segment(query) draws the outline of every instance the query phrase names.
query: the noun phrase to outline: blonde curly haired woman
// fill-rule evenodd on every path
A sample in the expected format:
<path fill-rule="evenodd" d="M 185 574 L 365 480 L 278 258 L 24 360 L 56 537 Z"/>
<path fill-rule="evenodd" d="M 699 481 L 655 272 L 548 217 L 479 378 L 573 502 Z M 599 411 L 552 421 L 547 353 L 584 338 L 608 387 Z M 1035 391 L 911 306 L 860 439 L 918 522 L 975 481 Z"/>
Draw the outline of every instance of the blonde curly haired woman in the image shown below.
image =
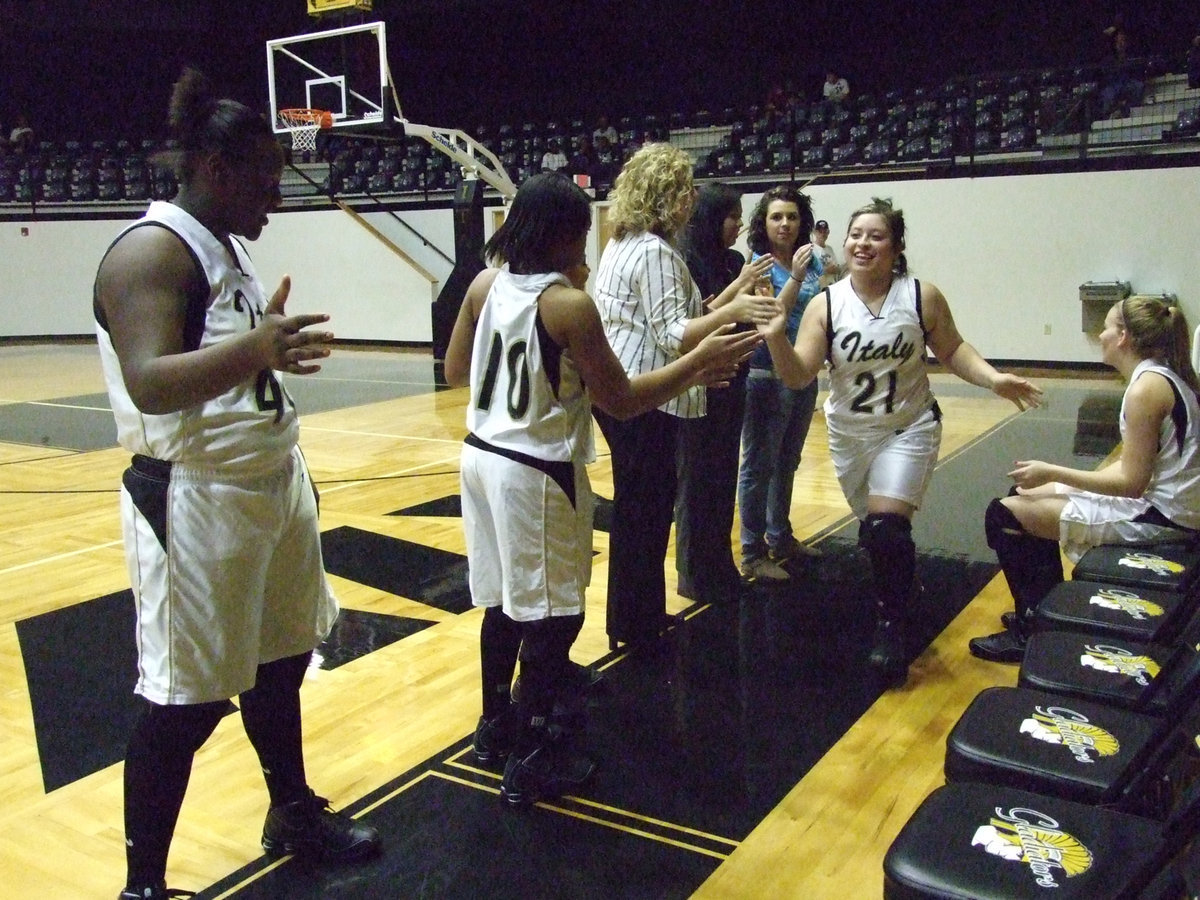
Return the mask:
<path fill-rule="evenodd" d="M 707 299 L 702 297 L 674 241 L 692 213 L 695 195 L 691 157 L 665 142 L 643 145 L 625 164 L 614 185 L 610 215 L 613 236 L 603 251 L 596 276 L 595 299 L 608 341 L 630 377 L 658 368 L 681 356 L 718 327 L 739 322 L 764 325 L 775 314 L 775 299 L 744 295 L 706 314 Z M 652 411 L 621 422 L 599 410 L 593 411 L 611 451 L 614 487 L 606 627 L 611 646 L 653 642 L 667 627 L 664 563 L 673 514 L 676 486 L 676 443 L 679 420 L 705 414 L 705 390 L 696 386 Z"/>

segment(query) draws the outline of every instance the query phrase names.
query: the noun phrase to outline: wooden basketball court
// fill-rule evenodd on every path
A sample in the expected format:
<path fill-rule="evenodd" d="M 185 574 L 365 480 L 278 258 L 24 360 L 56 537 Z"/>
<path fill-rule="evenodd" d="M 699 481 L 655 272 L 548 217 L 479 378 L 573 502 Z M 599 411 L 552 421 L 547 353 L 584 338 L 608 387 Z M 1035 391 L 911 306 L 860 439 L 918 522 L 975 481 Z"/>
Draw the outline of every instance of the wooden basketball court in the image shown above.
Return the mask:
<path fill-rule="evenodd" d="M 123 884 L 122 765 L 99 752 L 118 744 L 113 712 L 91 722 L 92 698 L 113 693 L 112 682 L 94 683 L 107 665 L 124 678 L 114 710 L 134 682 L 120 628 L 105 636 L 116 612 L 89 619 L 84 610 L 119 610 L 128 585 L 119 530 L 116 489 L 129 456 L 115 445 L 95 346 L 82 344 L 0 346 L 0 589 L 5 600 L 0 639 L 0 860 L 10 896 L 85 898 L 114 897 Z M 288 381 L 301 409 L 302 446 L 321 492 L 322 529 L 331 547 L 384 547 L 358 561 L 360 576 L 330 575 L 344 610 L 342 643 L 355 648 L 344 663 L 312 670 L 303 692 L 309 781 L 336 806 L 365 811 L 363 801 L 384 802 L 380 790 L 470 737 L 479 713 L 478 612 L 462 607 L 465 573 L 462 522 L 453 514 L 466 391 L 435 389 L 433 360 L 423 351 L 341 350 L 318 377 Z M 911 811 L 942 778 L 943 738 L 969 700 L 987 685 L 1015 683 L 1016 668 L 983 663 L 967 654 L 967 638 L 993 630 L 1010 601 L 1002 575 L 990 580 L 917 659 L 905 688 L 883 693 L 747 834 L 706 844 L 706 876 L 695 885 L 665 884 L 636 896 L 845 898 L 879 896 L 883 853 Z M 257 860 L 267 793 L 237 716 L 228 716 L 199 754 L 170 856 L 170 887 L 203 890 Z M 854 529 L 832 472 L 819 411 L 795 485 L 793 521 L 798 536 L 853 539 Z M 1010 404 L 935 374 L 945 425 L 943 457 L 947 462 L 1021 418 Z M 608 534 L 598 530 L 587 621 L 572 656 L 581 663 L 603 660 L 613 673 L 633 662 L 609 655 L 603 624 Z M 1039 379 L 1052 404 L 1040 427 L 1069 441 L 1078 426 L 1078 404 L 1061 396 L 1119 396 L 1117 382 Z M 964 501 L 960 517 L 935 525 L 983 547 L 982 510 Z M 484 814 L 515 830 L 560 814 L 546 807 L 515 814 L 496 805 Z M 608 458 L 597 428 L 600 459 L 590 470 L 597 495 L 612 497 Z M 702 623 L 706 611 L 673 594 L 674 560 L 668 559 L 669 609 Z M 395 897 L 383 883 L 347 883 L 336 896 Z M 547 871 L 544 897 L 587 896 Z M 987 490 L 1003 491 L 1003 470 L 971 474 Z M 412 559 L 440 574 L 406 581 Z M 471 859 L 481 848 L 449 846 L 441 853 Z M 815 680 L 814 696 L 847 687 Z M 656 831 L 646 816 L 626 833 Z M 463 896 L 430 884 L 424 896 Z M 234 885 L 204 896 L 234 896 L 243 889 Z M 472 773 L 478 792 L 493 782 Z M 384 833 L 384 840 L 396 847 L 403 836 Z M 602 814 L 573 812 L 576 823 Z M 497 883 L 492 896 L 514 895 Z M 622 703 L 618 692 L 600 702 Z"/>

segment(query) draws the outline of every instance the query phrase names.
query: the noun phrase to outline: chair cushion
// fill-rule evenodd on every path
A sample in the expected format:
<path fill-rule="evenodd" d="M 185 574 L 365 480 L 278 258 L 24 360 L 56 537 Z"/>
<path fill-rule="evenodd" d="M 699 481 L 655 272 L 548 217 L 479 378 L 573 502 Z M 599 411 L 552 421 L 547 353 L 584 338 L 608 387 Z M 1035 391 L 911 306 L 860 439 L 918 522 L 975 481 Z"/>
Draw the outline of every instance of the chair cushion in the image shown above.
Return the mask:
<path fill-rule="evenodd" d="M 1044 897 L 1067 898 L 1117 897 L 1121 888 L 1160 843 L 1161 825 L 1149 819 L 1010 788 L 973 783 L 953 783 L 937 788 L 916 810 L 891 845 L 884 859 L 884 900 L 910 900 L 914 898 L 956 898 L 979 900 Z"/>
<path fill-rule="evenodd" d="M 1111 704 L 1128 709 L 1146 708 L 1149 713 L 1161 708 L 1161 701 L 1150 687 L 1170 655 L 1170 648 L 1163 645 L 1100 637 L 1074 632 L 1049 631 L 1035 633 L 1030 637 L 1018 676 L 1018 686 Z"/>
<path fill-rule="evenodd" d="M 1034 622 L 1036 630 L 1077 631 L 1138 641 L 1167 642 L 1175 637 L 1197 605 L 1191 595 L 1155 590 L 1140 586 L 1125 586 L 1101 582 L 1075 579 L 1057 584 L 1037 606 Z"/>
<path fill-rule="evenodd" d="M 1144 766 L 1162 727 L 1161 719 L 1107 705 L 1025 688 L 997 687 L 985 689 L 972 701 L 948 736 L 944 770 L 948 781 L 977 781 L 1034 791 L 1086 803 L 1108 803 L 1116 801 L 1129 780 Z"/>
<path fill-rule="evenodd" d="M 1172 542 L 1149 545 L 1103 545 L 1091 548 L 1080 558 L 1073 571 L 1073 579 L 1096 581 L 1182 593 L 1188 593 L 1195 589 L 1200 568 L 1200 548 L 1193 543 Z"/>

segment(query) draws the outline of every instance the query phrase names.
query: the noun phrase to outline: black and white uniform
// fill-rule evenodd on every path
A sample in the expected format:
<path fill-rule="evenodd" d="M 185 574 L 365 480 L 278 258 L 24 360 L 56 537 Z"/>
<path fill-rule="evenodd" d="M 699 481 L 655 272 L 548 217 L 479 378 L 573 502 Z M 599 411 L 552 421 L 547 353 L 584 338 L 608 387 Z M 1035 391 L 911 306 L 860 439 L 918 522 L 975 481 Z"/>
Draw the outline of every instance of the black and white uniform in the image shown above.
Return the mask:
<path fill-rule="evenodd" d="M 896 498 L 919 508 L 937 460 L 941 436 L 940 414 L 928 380 L 924 331 L 920 309 L 920 283 L 910 276 L 896 277 L 876 317 L 855 293 L 848 276 L 828 287 L 827 295 L 813 300 L 828 303 L 829 393 L 824 405 L 832 457 L 839 482 L 856 517 L 866 517 L 868 495 Z"/>
<path fill-rule="evenodd" d="M 1175 401 L 1171 415 L 1164 419 L 1160 429 L 1159 447 L 1150 484 L 1140 497 L 1116 497 L 1092 493 L 1059 485 L 1058 489 L 1067 495 L 1067 503 L 1060 516 L 1060 543 L 1067 556 L 1076 562 L 1088 548 L 1102 544 L 1152 540 L 1181 535 L 1180 529 L 1200 530 L 1200 407 L 1195 394 L 1175 372 L 1160 362 L 1152 359 L 1140 361 L 1130 377 L 1130 387 L 1145 373 L 1154 372 L 1168 379 L 1174 389 Z M 1120 434 L 1125 439 L 1127 387 L 1119 418 Z"/>
<path fill-rule="evenodd" d="M 572 358 L 545 333 L 538 311 L 538 297 L 552 284 L 571 285 L 562 274 L 514 275 L 506 267 L 497 274 L 477 322 L 470 378 L 471 397 L 467 414 L 468 437 L 462 451 L 461 490 L 472 599 L 476 606 L 502 606 L 507 617 L 520 622 L 584 613 L 584 592 L 591 578 L 593 497 L 585 466 L 595 458 L 590 401 Z"/>
<path fill-rule="evenodd" d="M 139 678 L 134 691 L 159 704 L 194 704 L 226 699 L 254 686 L 258 664 L 309 652 L 328 634 L 338 609 L 324 574 L 314 493 L 298 444 L 296 408 L 274 371 L 266 370 L 212 399 L 172 413 L 156 415 L 141 413 L 129 396 L 102 310 L 94 303 L 101 360 L 121 446 L 135 455 L 123 477 L 121 504 L 126 557 L 138 611 Z M 230 238 L 236 257 L 194 217 L 169 202 L 154 202 L 144 217 L 117 236 L 141 227 L 167 228 L 185 244 L 196 265 L 196 290 L 189 300 L 185 325 L 185 351 L 201 349 L 250 331 L 265 313 L 266 297 L 242 244 Z"/>

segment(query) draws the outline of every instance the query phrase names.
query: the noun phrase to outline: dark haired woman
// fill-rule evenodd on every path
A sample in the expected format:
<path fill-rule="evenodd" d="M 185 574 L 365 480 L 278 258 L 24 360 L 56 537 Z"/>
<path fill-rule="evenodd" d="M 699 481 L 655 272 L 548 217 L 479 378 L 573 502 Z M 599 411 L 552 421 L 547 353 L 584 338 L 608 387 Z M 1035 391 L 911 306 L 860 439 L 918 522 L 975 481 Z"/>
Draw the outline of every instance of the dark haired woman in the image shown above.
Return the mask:
<path fill-rule="evenodd" d="M 446 353 L 445 374 L 450 385 L 471 385 L 461 466 L 462 500 L 473 604 L 485 608 L 480 640 L 484 709 L 475 737 L 475 751 L 484 761 L 508 753 L 500 792 L 505 802 L 521 806 L 584 781 L 595 767 L 590 759 L 554 737 L 549 723 L 556 697 L 572 676 L 569 651 L 581 627 L 592 562 L 592 494 L 585 466 L 594 459 L 591 401 L 618 420 L 642 413 L 692 386 L 726 382 L 756 342 L 757 334 L 713 333 L 680 359 L 630 380 L 606 340 L 594 302 L 581 288 L 586 283 L 585 244 L 591 221 L 589 197 L 568 178 L 555 172 L 532 177 L 520 187 L 505 221 L 484 247 L 493 266 L 476 276 L 463 301 Z M 514 709 L 508 692 L 519 656 L 522 688 Z"/>
<path fill-rule="evenodd" d="M 1183 312 L 1160 297 L 1135 295 L 1116 303 L 1109 311 L 1099 338 L 1103 361 L 1117 370 L 1127 384 L 1120 411 L 1121 452 L 1118 460 L 1099 470 L 1078 470 L 1036 460 L 1019 461 L 1010 473 L 1017 494 L 992 500 L 984 517 L 989 545 L 995 550 L 1014 599 L 1016 614 L 1003 632 L 970 640 L 971 653 L 989 661 L 1018 662 L 1023 658 L 1030 622 L 1039 602 L 1063 577 L 1060 549 L 1075 563 L 1092 546 L 1167 539 L 1200 532 L 1200 410 L 1196 398 L 1200 387 L 1189 356 L 1191 332 Z"/>
<path fill-rule="evenodd" d="M 790 577 L 785 565 L 819 554 L 796 539 L 789 519 L 794 481 L 813 416 L 818 386 L 815 379 L 798 390 L 787 386 L 777 376 L 767 347 L 761 347 L 752 358 L 747 383 L 738 497 L 741 525 L 742 572 L 749 581 L 785 581 Z M 752 215 L 747 240 L 755 261 L 769 259 L 770 292 L 780 301 L 786 314 L 786 334 L 794 339 L 805 308 L 818 290 L 823 263 L 807 241 L 814 223 L 810 199 L 791 185 L 781 185 L 764 192 Z"/>
<path fill-rule="evenodd" d="M 328 321 L 324 314 L 284 315 L 291 282 L 286 277 L 268 300 L 240 238 L 256 240 L 278 203 L 283 156 L 266 120 L 238 102 L 215 98 L 202 74 L 187 69 L 173 90 L 169 121 L 180 150 L 172 157 L 181 186 L 173 201 L 152 203 L 145 216 L 118 235 L 98 268 L 94 305 L 99 347 L 120 444 L 135 455 L 123 478 L 121 501 L 126 554 L 136 602 L 141 712 L 128 746 L 124 769 L 127 884 L 121 898 L 164 899 L 167 855 L 195 755 L 238 695 L 245 729 L 260 760 L 270 796 L 262 846 L 271 854 L 297 853 L 338 862 L 362 858 L 380 846 L 375 830 L 329 810 L 306 782 L 301 738 L 300 689 L 312 652 L 333 624 L 337 606 L 324 575 L 314 490 L 298 446 L 297 411 L 276 373 L 315 373 L 333 335 L 308 328 Z"/>
<path fill-rule="evenodd" d="M 930 388 L 926 364 L 927 347 L 952 374 L 1014 402 L 1020 408 L 1040 405 L 1041 390 L 1026 380 L 994 369 L 958 332 L 946 300 L 935 284 L 915 279 L 906 268 L 904 214 L 887 200 L 877 199 L 852 214 L 844 244 L 844 257 L 849 274 L 806 310 L 794 343 L 786 336 L 781 318 L 771 324 L 766 342 L 783 381 L 794 388 L 808 383 L 829 360 L 829 395 L 824 407 L 832 457 L 841 488 L 860 524 L 859 541 L 870 557 L 878 619 L 869 660 L 891 683 L 904 683 L 907 671 L 904 619 L 915 582 L 915 547 L 911 534 L 911 519 L 922 500 L 937 460 L 941 436 L 940 412 Z"/>
<path fill-rule="evenodd" d="M 676 561 L 680 594 L 705 604 L 737 600 L 742 589 L 738 569 L 733 557 L 731 539 L 736 498 L 740 444 L 745 398 L 746 367 L 741 367 L 728 388 L 708 390 L 704 417 L 683 420 L 680 426 L 676 510 Z M 720 309 L 738 294 L 750 293 L 772 264 L 768 257 L 747 265 L 743 256 L 732 248 L 742 228 L 741 193 L 728 185 L 712 182 L 700 187 L 691 219 L 680 237 L 680 249 L 708 310 Z"/>

